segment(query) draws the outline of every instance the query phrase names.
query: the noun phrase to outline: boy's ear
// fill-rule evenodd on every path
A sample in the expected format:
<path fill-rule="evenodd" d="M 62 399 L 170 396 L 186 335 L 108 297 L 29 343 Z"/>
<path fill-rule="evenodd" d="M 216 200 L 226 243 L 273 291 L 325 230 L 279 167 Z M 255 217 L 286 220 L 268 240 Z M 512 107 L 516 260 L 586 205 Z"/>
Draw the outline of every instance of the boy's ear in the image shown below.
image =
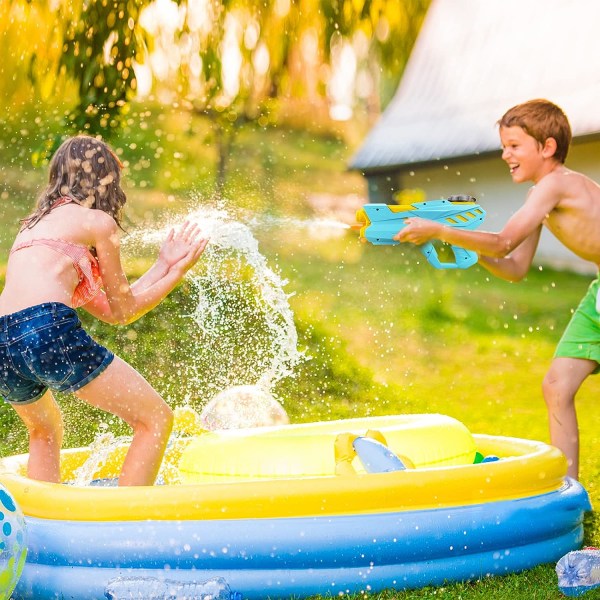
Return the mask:
<path fill-rule="evenodd" d="M 542 153 L 545 158 L 550 158 L 554 156 L 556 152 L 557 148 L 557 143 L 554 137 L 550 137 L 546 139 L 542 148 Z"/>

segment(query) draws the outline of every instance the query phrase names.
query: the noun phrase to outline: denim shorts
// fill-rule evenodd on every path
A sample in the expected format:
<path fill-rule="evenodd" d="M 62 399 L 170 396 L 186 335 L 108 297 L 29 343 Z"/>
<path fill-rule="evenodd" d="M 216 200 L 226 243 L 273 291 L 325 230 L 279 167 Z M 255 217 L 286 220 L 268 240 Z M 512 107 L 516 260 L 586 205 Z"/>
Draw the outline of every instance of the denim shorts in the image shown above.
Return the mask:
<path fill-rule="evenodd" d="M 114 354 L 93 340 L 83 328 L 76 312 L 65 304 L 54 302 L 48 302 L 0 317 L 0 396 L 9 403 L 21 405 L 33 402 L 43 395 L 48 388 L 61 392 L 74 392 L 90 382 L 104 371 L 114 358 Z"/>

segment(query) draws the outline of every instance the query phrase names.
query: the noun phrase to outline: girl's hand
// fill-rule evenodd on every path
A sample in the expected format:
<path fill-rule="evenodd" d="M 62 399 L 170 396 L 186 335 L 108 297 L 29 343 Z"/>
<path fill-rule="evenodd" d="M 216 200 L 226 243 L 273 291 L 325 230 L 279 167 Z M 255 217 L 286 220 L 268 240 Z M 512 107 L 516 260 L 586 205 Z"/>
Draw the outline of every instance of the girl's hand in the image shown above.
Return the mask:
<path fill-rule="evenodd" d="M 206 245 L 206 241 L 198 236 L 200 230 L 197 224 L 193 224 L 186 220 L 181 227 L 176 230 L 171 228 L 167 237 L 163 243 L 159 252 L 159 259 L 166 267 L 167 271 L 182 261 L 186 262 L 192 258 L 199 250 L 198 256 L 195 258 L 194 263 L 198 260 Z"/>
<path fill-rule="evenodd" d="M 404 220 L 405 227 L 396 234 L 393 239 L 400 242 L 409 242 L 418 245 L 424 244 L 432 239 L 437 238 L 441 230 L 442 225 L 440 223 L 418 217 L 411 217 Z"/>
<path fill-rule="evenodd" d="M 188 252 L 181 257 L 175 264 L 170 267 L 170 272 L 178 272 L 179 277 L 183 277 L 187 271 L 193 267 L 199 259 L 203 252 L 208 242 L 208 239 L 199 238 L 192 241 L 189 246 Z"/>

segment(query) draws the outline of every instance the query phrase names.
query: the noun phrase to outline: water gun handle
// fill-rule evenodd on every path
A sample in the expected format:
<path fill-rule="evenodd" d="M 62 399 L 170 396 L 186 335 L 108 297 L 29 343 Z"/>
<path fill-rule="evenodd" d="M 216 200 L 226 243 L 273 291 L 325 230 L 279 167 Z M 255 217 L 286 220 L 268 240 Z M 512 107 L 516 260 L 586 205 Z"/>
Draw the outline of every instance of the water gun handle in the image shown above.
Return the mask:
<path fill-rule="evenodd" d="M 455 262 L 440 262 L 436 249 L 432 242 L 427 242 L 420 247 L 422 253 L 430 264 L 437 269 L 464 269 L 470 267 L 478 262 L 478 255 L 473 251 L 456 246 L 451 246 L 455 258 Z"/>

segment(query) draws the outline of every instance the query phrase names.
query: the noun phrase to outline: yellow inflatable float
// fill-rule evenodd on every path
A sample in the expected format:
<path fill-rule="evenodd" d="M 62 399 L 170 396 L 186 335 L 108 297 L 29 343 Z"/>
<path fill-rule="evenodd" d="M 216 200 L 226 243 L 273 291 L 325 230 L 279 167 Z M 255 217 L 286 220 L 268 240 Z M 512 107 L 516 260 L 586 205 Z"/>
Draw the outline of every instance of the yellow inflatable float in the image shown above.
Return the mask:
<path fill-rule="evenodd" d="M 335 595 L 392 588 L 402 589 L 522 570 L 543 562 L 552 562 L 581 545 L 583 512 L 591 507 L 584 488 L 566 477 L 566 461 L 558 450 L 541 442 L 472 434 L 457 420 L 441 415 L 395 415 L 242 430 L 206 432 L 173 439 L 166 454 L 162 485 L 137 488 L 100 487 L 50 484 L 26 478 L 26 455 L 0 459 L 0 482 L 10 491 L 24 513 L 28 531 L 28 556 L 13 598 L 42 600 L 59 597 L 87 600 L 118 597 L 110 592 L 135 578 L 136 586 L 182 585 L 186 592 L 216 578 L 247 599 L 301 597 L 330 593 Z M 69 482 L 90 457 L 90 448 L 62 452 L 63 480 Z M 118 475 L 126 446 L 117 449 L 91 476 L 107 481 Z M 377 449 L 376 468 L 366 460 L 365 448 Z M 192 422 L 187 433 L 196 432 Z"/>
<path fill-rule="evenodd" d="M 247 479 L 262 479 L 320 477 L 336 475 L 334 444 L 339 435 L 347 433 L 364 436 L 369 430 L 378 432 L 390 450 L 416 468 L 428 468 L 473 463 L 476 451 L 473 437 L 462 423 L 443 415 L 396 415 L 294 425 L 253 430 L 230 430 L 206 433 L 191 441 L 182 454 L 178 470 L 182 483 L 198 483 L 210 481 L 231 481 Z M 355 457 L 353 465 L 357 472 L 365 472 L 359 460 Z"/>

